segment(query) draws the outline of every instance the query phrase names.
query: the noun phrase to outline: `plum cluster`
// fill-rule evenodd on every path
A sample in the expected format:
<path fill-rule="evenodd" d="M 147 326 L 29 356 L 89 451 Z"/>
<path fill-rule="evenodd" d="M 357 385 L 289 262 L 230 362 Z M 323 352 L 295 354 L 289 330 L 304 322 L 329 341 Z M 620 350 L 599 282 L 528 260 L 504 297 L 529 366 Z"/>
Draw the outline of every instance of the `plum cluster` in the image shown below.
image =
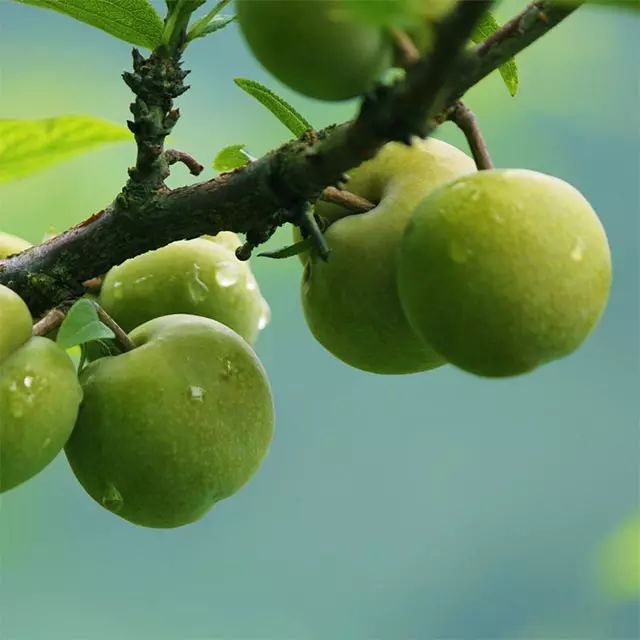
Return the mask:
<path fill-rule="evenodd" d="M 411 146 L 389 142 L 376 157 L 351 171 L 346 189 L 377 204 L 372 210 L 356 215 L 335 204 L 320 203 L 315 211 L 330 225 L 324 234 L 332 254 L 326 262 L 313 252 L 303 255 L 302 301 L 311 332 L 331 353 L 354 367 L 375 373 L 398 374 L 427 370 L 448 363 L 481 376 L 497 377 L 521 374 L 574 351 L 591 332 L 605 308 L 611 281 L 611 263 L 607 237 L 597 216 L 581 193 L 560 179 L 529 170 L 477 170 L 465 154 L 444 142 L 415 140 Z"/>
<path fill-rule="evenodd" d="M 106 274 L 99 300 L 127 331 L 134 348 L 116 355 L 99 357 L 83 368 L 78 376 L 70 356 L 49 337 L 32 337 L 32 317 L 24 302 L 10 289 L 0 286 L 0 491 L 11 489 L 38 473 L 64 448 L 72 470 L 88 494 L 101 505 L 133 523 L 151 527 L 177 527 L 197 520 L 220 500 L 234 494 L 257 470 L 269 447 L 273 429 L 273 403 L 268 378 L 251 345 L 268 320 L 269 311 L 248 265 L 236 259 L 234 250 L 240 244 L 235 234 L 223 233 L 213 237 L 175 243 L 127 261 Z M 29 245 L 12 236 L 0 235 L 0 258 L 24 249 Z"/>

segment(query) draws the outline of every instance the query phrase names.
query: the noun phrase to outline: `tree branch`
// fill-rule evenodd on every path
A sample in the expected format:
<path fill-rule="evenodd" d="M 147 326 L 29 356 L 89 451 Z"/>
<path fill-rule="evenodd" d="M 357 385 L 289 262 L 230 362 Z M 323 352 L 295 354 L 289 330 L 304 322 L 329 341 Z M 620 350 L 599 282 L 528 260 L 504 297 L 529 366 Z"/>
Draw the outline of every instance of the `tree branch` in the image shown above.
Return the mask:
<path fill-rule="evenodd" d="M 549 30 L 572 12 L 573 8 L 537 1 L 528 7 L 509 29 L 491 41 L 467 52 L 465 48 L 475 24 L 491 2 L 462 2 L 436 29 L 434 48 L 428 58 L 419 60 L 409 70 L 404 81 L 392 87 L 382 87 L 365 98 L 358 116 L 354 121 L 334 126 L 286 144 L 249 165 L 206 182 L 173 190 L 158 189 L 152 197 L 134 201 L 123 207 L 119 201 L 63 234 L 0 263 L 0 283 L 10 287 L 23 297 L 34 314 L 40 314 L 60 302 L 81 294 L 81 282 L 107 272 L 111 267 L 139 254 L 165 245 L 173 241 L 228 230 L 246 234 L 250 245 L 269 235 L 280 225 L 291 220 L 288 212 L 298 210 L 301 203 L 316 199 L 327 186 L 339 184 L 344 172 L 372 157 L 383 144 L 391 140 L 409 142 L 414 135 L 427 136 L 437 124 L 437 115 L 460 98 L 469 88 Z"/>

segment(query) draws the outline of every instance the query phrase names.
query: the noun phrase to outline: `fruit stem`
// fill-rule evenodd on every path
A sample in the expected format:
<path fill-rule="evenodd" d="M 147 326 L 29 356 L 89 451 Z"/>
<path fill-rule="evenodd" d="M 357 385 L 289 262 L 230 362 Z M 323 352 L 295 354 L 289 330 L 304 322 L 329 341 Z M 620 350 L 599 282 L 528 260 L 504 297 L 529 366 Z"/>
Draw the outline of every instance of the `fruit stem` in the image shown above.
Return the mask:
<path fill-rule="evenodd" d="M 353 213 L 363 213 L 371 210 L 377 206 L 368 200 L 348 191 L 331 186 L 324 189 L 320 197 L 321 200 L 339 205 Z"/>
<path fill-rule="evenodd" d="M 465 105 L 462 101 L 458 101 L 450 113 L 448 119 L 456 124 L 464 134 L 466 138 L 478 170 L 485 170 L 492 169 L 493 165 L 487 145 L 481 132 L 477 118 L 470 108 Z"/>
<path fill-rule="evenodd" d="M 132 351 L 135 347 L 134 343 L 132 342 L 127 334 L 104 309 L 99 304 L 95 303 L 97 313 L 100 320 L 102 322 L 112 330 L 115 335 L 115 339 L 122 352 Z"/>
<path fill-rule="evenodd" d="M 61 305 L 51 310 L 37 322 L 33 325 L 33 335 L 39 337 L 43 337 L 48 335 L 60 327 L 60 326 L 66 317 L 68 309 L 68 305 Z"/>

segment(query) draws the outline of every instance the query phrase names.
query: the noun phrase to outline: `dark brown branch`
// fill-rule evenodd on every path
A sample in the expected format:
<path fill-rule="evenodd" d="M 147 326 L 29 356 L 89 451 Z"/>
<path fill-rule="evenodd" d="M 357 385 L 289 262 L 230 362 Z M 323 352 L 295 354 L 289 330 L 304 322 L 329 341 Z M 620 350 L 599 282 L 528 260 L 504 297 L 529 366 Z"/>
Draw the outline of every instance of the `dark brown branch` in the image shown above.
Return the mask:
<path fill-rule="evenodd" d="M 104 309 L 96 303 L 95 304 L 98 316 L 101 322 L 111 329 L 114 333 L 116 342 L 121 350 L 121 351 L 125 352 L 133 350 L 135 346 L 126 333 Z"/>
<path fill-rule="evenodd" d="M 283 212 L 291 211 L 302 202 L 316 199 L 326 187 L 340 183 L 342 174 L 374 155 L 381 145 L 390 140 L 410 141 L 413 134 L 427 135 L 435 125 L 437 114 L 442 113 L 469 88 L 552 28 L 573 11 L 573 7 L 537 2 L 529 6 L 518 19 L 518 26 L 491 43 L 462 54 L 475 23 L 488 6 L 486 2 L 462 2 L 447 20 L 438 25 L 435 44 L 431 56 L 411 66 L 403 83 L 381 89 L 366 99 L 356 120 L 318 132 L 312 139 L 295 140 L 239 170 L 206 182 L 166 192 L 159 191 L 153 198 L 124 207 L 115 204 L 81 224 L 43 244 L 0 263 L 0 283 L 11 287 L 25 299 L 34 313 L 41 313 L 61 301 L 78 295 L 79 283 L 103 273 L 126 259 L 176 240 L 227 230 L 245 233 L 252 238 L 264 237 L 289 219 Z"/>
<path fill-rule="evenodd" d="M 334 187 L 326 187 L 319 198 L 324 201 L 339 205 L 353 213 L 363 213 L 375 208 L 376 205 L 365 199 L 353 193 Z"/>
<path fill-rule="evenodd" d="M 488 148 L 480 129 L 477 119 L 474 114 L 462 101 L 458 101 L 449 115 L 449 119 L 457 125 L 464 134 L 466 138 L 478 170 L 485 170 L 492 169 L 493 165 Z"/>

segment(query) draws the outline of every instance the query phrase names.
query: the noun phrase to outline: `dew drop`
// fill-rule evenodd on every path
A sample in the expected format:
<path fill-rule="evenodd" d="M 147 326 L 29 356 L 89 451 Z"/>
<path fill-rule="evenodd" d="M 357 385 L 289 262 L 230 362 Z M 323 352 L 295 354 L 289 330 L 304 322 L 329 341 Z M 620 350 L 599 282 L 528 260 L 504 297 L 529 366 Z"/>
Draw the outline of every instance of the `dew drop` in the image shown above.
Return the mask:
<path fill-rule="evenodd" d="M 101 498 L 101 504 L 107 509 L 115 513 L 120 511 L 124 503 L 123 497 L 115 485 L 111 483 L 109 483 Z"/>
<path fill-rule="evenodd" d="M 261 331 L 267 326 L 271 319 L 271 311 L 269 306 L 264 300 L 262 308 L 257 325 L 259 331 Z"/>
<path fill-rule="evenodd" d="M 226 288 L 234 285 L 238 282 L 240 275 L 240 266 L 229 261 L 222 261 L 217 265 L 215 279 L 220 286 Z"/>
<path fill-rule="evenodd" d="M 118 299 L 122 299 L 124 297 L 124 293 L 122 289 L 122 282 L 120 281 L 116 281 L 113 285 L 113 294 L 114 298 Z"/>
<path fill-rule="evenodd" d="M 575 245 L 570 255 L 571 259 L 579 263 L 583 258 L 584 251 L 585 247 L 583 239 L 580 237 L 578 237 Z"/>
<path fill-rule="evenodd" d="M 149 274 L 151 275 L 142 276 L 138 278 L 134 281 L 134 285 L 138 286 L 142 285 L 149 280 L 153 278 L 153 275 Z"/>
<path fill-rule="evenodd" d="M 29 375 L 28 375 L 24 377 L 23 382 L 24 387 L 30 390 L 33 384 L 33 377 Z"/>
<path fill-rule="evenodd" d="M 456 241 L 452 241 L 449 246 L 449 255 L 452 260 L 457 263 L 462 264 L 466 263 L 469 259 L 471 255 L 471 251 L 463 245 Z"/>
<path fill-rule="evenodd" d="M 188 394 L 191 399 L 196 402 L 204 402 L 204 397 L 206 393 L 202 387 L 193 385 L 189 387 Z"/>
<path fill-rule="evenodd" d="M 199 303 L 204 301 L 209 293 L 209 289 L 205 282 L 201 279 L 200 274 L 201 270 L 199 264 L 193 263 L 193 270 L 190 278 L 188 282 L 188 286 L 189 294 L 194 303 Z"/>
<path fill-rule="evenodd" d="M 257 289 L 257 282 L 255 278 L 252 274 L 249 274 L 247 278 L 246 285 L 246 289 L 249 291 L 256 291 Z"/>
<path fill-rule="evenodd" d="M 504 224 L 504 218 L 500 213 L 494 212 L 492 214 L 492 219 L 498 224 Z"/>

